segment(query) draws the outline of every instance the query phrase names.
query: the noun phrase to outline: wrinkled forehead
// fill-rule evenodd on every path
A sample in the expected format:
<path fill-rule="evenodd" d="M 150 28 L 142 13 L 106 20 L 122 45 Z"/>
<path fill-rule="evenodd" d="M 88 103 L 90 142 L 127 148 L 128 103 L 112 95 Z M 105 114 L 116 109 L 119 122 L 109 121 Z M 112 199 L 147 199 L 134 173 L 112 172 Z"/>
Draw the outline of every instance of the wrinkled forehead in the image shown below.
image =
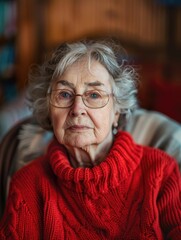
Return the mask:
<path fill-rule="evenodd" d="M 71 85 L 76 85 L 76 83 L 81 83 L 87 85 L 92 85 L 106 86 L 110 88 L 112 85 L 112 80 L 111 76 L 107 70 L 101 63 L 96 60 L 92 59 L 91 60 L 87 58 L 84 57 L 75 62 L 67 67 L 64 71 L 65 72 L 58 74 L 54 80 L 54 84 L 60 84 L 68 82 L 70 86 Z"/>

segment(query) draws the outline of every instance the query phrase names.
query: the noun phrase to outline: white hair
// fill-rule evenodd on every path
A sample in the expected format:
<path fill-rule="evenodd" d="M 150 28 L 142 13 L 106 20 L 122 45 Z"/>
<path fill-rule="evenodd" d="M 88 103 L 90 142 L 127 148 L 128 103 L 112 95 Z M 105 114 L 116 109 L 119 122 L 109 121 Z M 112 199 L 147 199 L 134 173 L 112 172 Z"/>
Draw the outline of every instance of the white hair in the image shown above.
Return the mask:
<path fill-rule="evenodd" d="M 133 66 L 129 65 L 126 59 L 127 57 L 122 47 L 116 44 L 112 41 L 79 41 L 79 42 L 63 44 L 58 47 L 52 55 L 49 61 L 44 62 L 42 65 L 34 65 L 31 69 L 29 76 L 29 85 L 28 94 L 29 104 L 37 121 L 43 128 L 48 129 L 52 129 L 50 118 L 49 107 L 49 103 L 47 100 L 47 93 L 52 84 L 55 80 L 57 76 L 61 76 L 67 68 L 77 61 L 81 60 L 83 58 L 87 58 L 89 63 L 93 60 L 95 60 L 102 64 L 107 70 L 111 77 L 111 81 L 114 97 L 115 95 L 115 103 L 118 110 L 121 114 L 121 116 L 127 117 L 130 113 L 137 105 L 137 100 L 136 96 L 137 92 L 137 84 L 138 76 L 137 72 Z M 124 124 L 121 121 L 120 124 Z"/>

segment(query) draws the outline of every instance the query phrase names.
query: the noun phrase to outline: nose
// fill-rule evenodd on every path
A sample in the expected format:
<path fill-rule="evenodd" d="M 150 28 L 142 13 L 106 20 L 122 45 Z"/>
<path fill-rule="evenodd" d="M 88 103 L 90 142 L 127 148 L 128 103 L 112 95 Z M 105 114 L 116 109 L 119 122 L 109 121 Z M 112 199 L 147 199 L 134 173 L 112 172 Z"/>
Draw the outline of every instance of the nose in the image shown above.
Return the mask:
<path fill-rule="evenodd" d="M 83 102 L 81 95 L 76 95 L 75 98 L 74 103 L 71 108 L 70 112 L 71 116 L 75 116 L 84 115 L 86 114 L 86 107 Z"/>

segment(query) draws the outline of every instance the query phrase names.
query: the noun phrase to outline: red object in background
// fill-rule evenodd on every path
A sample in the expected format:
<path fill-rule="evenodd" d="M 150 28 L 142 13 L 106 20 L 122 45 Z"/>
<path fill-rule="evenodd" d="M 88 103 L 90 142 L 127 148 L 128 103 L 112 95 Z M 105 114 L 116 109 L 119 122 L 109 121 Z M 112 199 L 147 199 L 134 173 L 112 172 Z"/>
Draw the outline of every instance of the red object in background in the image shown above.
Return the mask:
<path fill-rule="evenodd" d="M 150 84 L 150 94 L 152 106 L 151 107 L 152 109 L 163 113 L 181 123 L 181 83 L 179 82 L 170 82 L 162 80 L 152 80 Z"/>

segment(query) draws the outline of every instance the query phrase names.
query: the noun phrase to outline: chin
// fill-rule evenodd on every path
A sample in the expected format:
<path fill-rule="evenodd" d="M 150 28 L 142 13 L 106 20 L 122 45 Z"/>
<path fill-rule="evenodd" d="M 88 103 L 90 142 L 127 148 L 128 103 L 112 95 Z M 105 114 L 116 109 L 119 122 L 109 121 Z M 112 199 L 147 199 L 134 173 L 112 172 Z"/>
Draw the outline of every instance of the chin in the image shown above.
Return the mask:
<path fill-rule="evenodd" d="M 67 142 L 69 146 L 80 148 L 85 148 L 87 146 L 91 145 L 95 143 L 95 139 L 92 138 L 92 137 L 81 134 L 77 134 L 76 136 L 72 136 L 68 138 L 66 142 Z"/>

